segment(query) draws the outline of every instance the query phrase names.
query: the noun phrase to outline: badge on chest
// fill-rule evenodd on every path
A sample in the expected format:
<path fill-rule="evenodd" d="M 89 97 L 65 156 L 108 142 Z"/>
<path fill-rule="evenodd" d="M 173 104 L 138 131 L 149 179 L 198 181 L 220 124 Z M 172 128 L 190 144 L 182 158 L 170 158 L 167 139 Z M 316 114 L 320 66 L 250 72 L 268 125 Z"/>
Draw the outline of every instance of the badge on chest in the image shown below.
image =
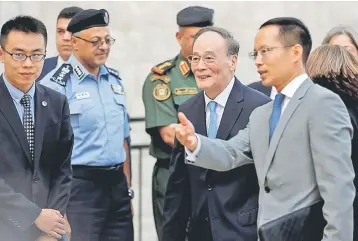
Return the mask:
<path fill-rule="evenodd" d="M 76 93 L 76 98 L 77 100 L 86 99 L 90 97 L 90 96 L 89 92 L 79 92 L 81 93 Z"/>
<path fill-rule="evenodd" d="M 124 94 L 123 87 L 120 85 L 112 84 L 111 87 L 114 93 L 117 94 L 122 95 Z"/>

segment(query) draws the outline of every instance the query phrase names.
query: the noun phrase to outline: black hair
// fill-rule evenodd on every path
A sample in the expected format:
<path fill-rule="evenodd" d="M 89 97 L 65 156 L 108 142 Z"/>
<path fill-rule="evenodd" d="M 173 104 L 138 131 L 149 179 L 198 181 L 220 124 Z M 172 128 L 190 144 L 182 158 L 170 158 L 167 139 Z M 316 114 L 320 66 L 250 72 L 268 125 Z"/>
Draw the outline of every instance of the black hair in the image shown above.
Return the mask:
<path fill-rule="evenodd" d="M 72 7 L 68 7 L 63 9 L 59 14 L 57 18 L 57 20 L 61 18 L 67 19 L 71 19 L 72 18 L 78 13 L 82 11 L 83 11 L 83 9 L 79 7 L 73 6 Z"/>
<path fill-rule="evenodd" d="M 274 18 L 267 21 L 260 26 L 260 30 L 266 26 L 273 25 L 278 25 L 280 29 L 279 32 L 280 37 L 285 46 L 288 46 L 298 44 L 302 46 L 303 50 L 303 55 L 302 60 L 305 65 L 309 55 L 312 47 L 312 41 L 310 33 L 308 29 L 302 21 L 296 18 L 288 17 L 277 17 L 279 18 Z"/>
<path fill-rule="evenodd" d="M 8 35 L 11 31 L 18 31 L 26 33 L 32 33 L 39 34 L 43 35 L 45 42 L 45 48 L 47 44 L 47 31 L 45 25 L 39 20 L 30 16 L 20 15 L 14 18 L 9 20 L 3 25 L 1 29 L 0 40 L 0 45 L 3 46 L 6 42 Z"/>

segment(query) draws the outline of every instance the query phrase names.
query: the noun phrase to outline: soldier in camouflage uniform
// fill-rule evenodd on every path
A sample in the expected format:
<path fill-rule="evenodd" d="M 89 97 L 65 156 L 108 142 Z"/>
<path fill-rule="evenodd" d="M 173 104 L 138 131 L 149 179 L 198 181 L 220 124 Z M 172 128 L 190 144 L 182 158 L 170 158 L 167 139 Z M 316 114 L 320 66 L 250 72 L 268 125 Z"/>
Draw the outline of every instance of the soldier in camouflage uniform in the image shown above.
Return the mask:
<path fill-rule="evenodd" d="M 150 154 L 157 159 L 153 172 L 152 183 L 152 193 L 153 211 L 156 229 L 159 239 L 161 239 L 162 229 L 162 222 L 165 192 L 169 175 L 169 168 L 170 156 L 174 142 L 175 132 L 168 126 L 173 123 L 177 123 L 177 112 L 179 105 L 197 93 L 198 89 L 194 76 L 187 61 L 187 57 L 192 53 L 192 46 L 193 38 L 198 31 L 202 28 L 213 24 L 213 16 L 214 10 L 197 6 L 183 9 L 177 15 L 177 22 L 180 30 L 176 33 L 176 37 L 181 47 L 181 51 L 177 56 L 154 67 L 153 67 L 144 84 L 143 89 L 143 101 L 145 106 L 146 126 L 146 131 L 151 137 Z"/>

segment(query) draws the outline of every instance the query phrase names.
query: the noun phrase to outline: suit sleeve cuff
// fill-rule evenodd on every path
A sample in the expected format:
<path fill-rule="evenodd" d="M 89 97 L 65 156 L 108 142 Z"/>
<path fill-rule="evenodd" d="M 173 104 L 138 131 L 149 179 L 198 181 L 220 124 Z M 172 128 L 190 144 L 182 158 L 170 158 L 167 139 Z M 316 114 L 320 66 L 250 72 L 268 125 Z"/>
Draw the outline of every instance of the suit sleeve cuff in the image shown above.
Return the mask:
<path fill-rule="evenodd" d="M 196 158 L 198 155 L 201 149 L 201 140 L 197 134 L 195 134 L 197 138 L 198 142 L 197 147 L 193 152 L 189 150 L 189 149 L 185 147 L 186 156 L 185 163 L 189 164 L 191 163 L 195 163 L 196 159 Z"/>

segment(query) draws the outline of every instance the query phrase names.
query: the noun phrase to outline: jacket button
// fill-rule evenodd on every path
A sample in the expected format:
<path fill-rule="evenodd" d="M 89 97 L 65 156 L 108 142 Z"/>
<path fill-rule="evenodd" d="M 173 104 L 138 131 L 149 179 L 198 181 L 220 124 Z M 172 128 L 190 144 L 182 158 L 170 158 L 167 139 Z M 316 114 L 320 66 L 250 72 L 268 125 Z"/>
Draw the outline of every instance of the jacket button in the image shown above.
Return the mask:
<path fill-rule="evenodd" d="M 264 189 L 266 193 L 269 193 L 271 191 L 269 187 L 267 186 L 266 185 Z"/>

